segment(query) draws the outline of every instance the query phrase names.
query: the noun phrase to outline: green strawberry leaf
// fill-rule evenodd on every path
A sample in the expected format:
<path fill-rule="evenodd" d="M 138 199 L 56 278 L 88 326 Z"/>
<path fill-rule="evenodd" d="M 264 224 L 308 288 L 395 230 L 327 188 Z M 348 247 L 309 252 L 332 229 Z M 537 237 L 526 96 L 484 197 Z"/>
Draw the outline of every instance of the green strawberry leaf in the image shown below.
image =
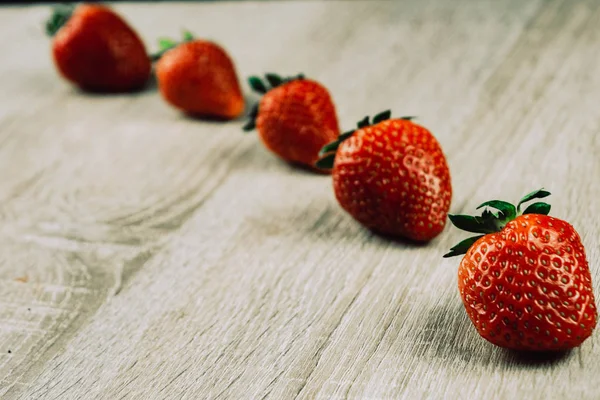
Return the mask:
<path fill-rule="evenodd" d="M 444 255 L 443 254 L 443 258 L 447 258 L 463 254 L 465 254 L 468 250 L 476 241 L 485 236 L 486 235 L 480 235 L 473 237 L 469 238 L 462 241 L 455 246 L 451 248 L 449 252 Z"/>
<path fill-rule="evenodd" d="M 404 116 L 402 117 L 399 118 L 401 119 L 410 121 L 417 118 L 418 117 L 412 116 Z"/>
<path fill-rule="evenodd" d="M 258 114 L 259 108 L 259 103 L 256 103 L 252 105 L 248 114 L 248 120 L 244 126 L 242 127 L 243 131 L 248 132 L 253 130 L 256 126 L 256 119 Z"/>
<path fill-rule="evenodd" d="M 485 207 L 480 217 L 465 215 L 455 215 L 449 214 L 450 221 L 458 228 L 470 232 L 487 234 L 501 231 L 509 221 L 514 220 L 519 215 L 521 215 L 520 208 L 521 204 L 537 198 L 544 198 L 551 194 L 547 191 L 541 189 L 530 193 L 523 197 L 515 209 L 514 205 L 504 201 L 494 200 L 483 203 L 477 207 L 479 209 Z M 466 252 L 474 242 L 485 235 L 482 235 L 464 240 L 450 250 L 444 257 L 450 257 L 466 253 Z M 549 204 L 541 202 L 537 202 L 528 206 L 522 214 L 539 214 L 548 215 L 551 208 Z M 490 211 L 490 207 L 492 209 L 498 211 Z"/>
<path fill-rule="evenodd" d="M 365 116 L 362 120 L 357 123 L 357 126 L 359 129 L 370 125 L 369 121 L 369 117 L 367 116 Z"/>
<path fill-rule="evenodd" d="M 391 110 L 386 110 L 374 116 L 372 122 L 374 124 L 390 119 L 391 115 Z"/>
<path fill-rule="evenodd" d="M 550 211 L 551 207 L 549 204 L 541 202 L 537 202 L 530 205 L 524 210 L 523 214 L 537 214 L 548 215 Z"/>
<path fill-rule="evenodd" d="M 547 191 L 542 188 L 542 189 L 537 190 L 530 193 L 524 196 L 519 202 L 517 206 L 517 211 L 519 211 L 522 204 L 532 200 L 535 199 L 539 199 L 544 198 L 550 195 L 550 192 Z"/>
<path fill-rule="evenodd" d="M 485 207 L 491 207 L 501 212 L 505 218 L 509 218 L 511 220 L 515 218 L 517 214 L 517 211 L 514 205 L 504 201 L 495 200 L 491 200 L 483 203 L 476 208 L 479 209 Z"/>
<path fill-rule="evenodd" d="M 283 82 L 283 80 L 279 75 L 271 73 L 267 73 L 265 76 L 266 80 L 268 81 L 272 88 L 274 88 L 282 84 Z"/>
<path fill-rule="evenodd" d="M 255 103 L 251 108 L 248 115 L 250 117 L 253 119 L 255 119 L 258 114 L 259 107 L 259 103 Z"/>
<path fill-rule="evenodd" d="M 320 150 L 319 155 L 319 156 L 323 156 L 323 155 L 337 150 L 341 142 L 337 140 L 335 141 L 330 143 L 326 145 Z"/>
<path fill-rule="evenodd" d="M 483 217 L 477 217 L 466 215 L 454 215 L 450 214 L 448 215 L 453 225 L 462 230 L 474 233 L 492 233 L 496 231 L 495 226 L 493 223 L 494 217 L 489 212 L 489 217 L 486 217 L 485 211 Z"/>
<path fill-rule="evenodd" d="M 341 143 L 354 134 L 354 130 L 340 134 L 338 137 L 335 141 L 331 142 L 326 145 L 320 150 L 319 155 L 321 156 L 327 153 L 337 150 Z"/>
<path fill-rule="evenodd" d="M 333 151 L 336 151 L 340 144 L 340 142 L 336 140 L 324 146 L 319 152 L 319 156 L 322 156 Z"/>
<path fill-rule="evenodd" d="M 161 51 L 164 51 L 172 48 L 176 46 L 177 44 L 177 42 L 171 39 L 167 38 L 159 38 L 158 41 L 159 47 Z"/>
<path fill-rule="evenodd" d="M 331 152 L 335 152 L 343 141 L 347 139 L 355 133 L 355 130 L 351 130 L 340 134 L 336 140 L 332 142 L 327 144 L 320 150 L 319 155 L 322 156 L 326 154 Z M 358 130 L 359 129 L 388 120 L 391 116 L 391 110 L 386 110 L 375 115 L 372 119 L 372 124 L 369 116 L 366 116 L 357 123 Z M 301 75 L 298 79 L 303 78 Z"/>
<path fill-rule="evenodd" d="M 482 213 L 481 218 L 483 218 L 484 220 L 488 220 L 499 217 L 498 216 L 498 211 L 492 212 L 489 208 L 485 208 Z"/>
<path fill-rule="evenodd" d="M 149 54 L 150 61 L 157 61 L 169 50 L 174 48 L 183 43 L 188 42 L 194 39 L 194 37 L 192 33 L 186 30 L 184 30 L 182 35 L 183 39 L 180 43 L 170 38 L 158 38 L 159 51 L 157 53 Z"/>
<path fill-rule="evenodd" d="M 249 84 L 253 90 L 259 93 L 264 94 L 268 91 L 261 79 L 255 76 L 252 76 L 248 78 L 248 80 Z"/>
<path fill-rule="evenodd" d="M 242 127 L 243 131 L 248 132 L 249 132 L 255 129 L 255 120 L 253 119 L 251 119 Z"/>
<path fill-rule="evenodd" d="M 343 133 L 339 135 L 337 140 L 340 141 L 340 142 L 345 140 L 351 136 L 355 133 L 355 130 L 351 130 Z"/>
<path fill-rule="evenodd" d="M 60 29 L 70 18 L 74 10 L 74 6 L 67 4 L 58 5 L 53 8 L 51 17 L 47 20 L 45 26 L 46 30 L 46 34 L 51 37 L 55 35 Z"/>
<path fill-rule="evenodd" d="M 335 153 L 331 153 L 327 155 L 326 155 L 318 160 L 315 164 L 316 167 L 320 169 L 332 169 L 334 165 L 335 155 Z"/>

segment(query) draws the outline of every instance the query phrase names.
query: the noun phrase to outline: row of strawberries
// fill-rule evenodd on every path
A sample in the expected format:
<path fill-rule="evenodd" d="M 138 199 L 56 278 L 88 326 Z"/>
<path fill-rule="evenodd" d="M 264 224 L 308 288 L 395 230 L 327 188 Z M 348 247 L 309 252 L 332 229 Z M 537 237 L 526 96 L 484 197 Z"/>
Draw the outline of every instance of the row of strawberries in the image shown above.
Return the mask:
<path fill-rule="evenodd" d="M 268 73 L 264 78 L 251 77 L 248 84 L 263 97 L 250 111 L 245 130 L 257 129 L 265 146 L 286 161 L 306 166 L 316 171 L 332 173 L 334 192 L 341 206 L 361 224 L 378 233 L 420 242 L 430 241 L 442 232 L 448 217 L 457 228 L 478 234 L 453 247 L 446 257 L 464 254 L 458 273 L 458 288 L 468 315 L 482 337 L 499 346 L 520 350 L 564 350 L 578 346 L 590 336 L 596 324 L 597 314 L 588 264 L 580 237 L 570 223 L 548 216 L 550 205 L 537 201 L 522 210 L 522 205 L 551 194 L 543 189 L 527 194 L 517 205 L 495 200 L 481 204 L 483 211 L 480 216 L 448 215 L 452 194 L 450 172 L 440 144 L 427 129 L 412 122 L 410 117 L 392 119 L 389 111 L 362 119 L 355 129 L 340 134 L 335 108 L 329 92 L 320 84 L 301 75 L 287 78 Z M 57 8 L 47 25 L 48 33 L 53 34 L 53 57 L 58 70 L 67 79 L 87 91 L 122 92 L 140 89 L 149 79 L 154 61 L 160 92 L 167 102 L 189 114 L 232 120 L 244 113 L 244 100 L 233 63 L 225 51 L 214 43 L 196 39 L 187 32 L 181 43 L 162 38 L 160 52 L 149 56 L 135 31 L 114 11 L 100 5 L 81 5 L 76 8 L 64 7 Z"/>

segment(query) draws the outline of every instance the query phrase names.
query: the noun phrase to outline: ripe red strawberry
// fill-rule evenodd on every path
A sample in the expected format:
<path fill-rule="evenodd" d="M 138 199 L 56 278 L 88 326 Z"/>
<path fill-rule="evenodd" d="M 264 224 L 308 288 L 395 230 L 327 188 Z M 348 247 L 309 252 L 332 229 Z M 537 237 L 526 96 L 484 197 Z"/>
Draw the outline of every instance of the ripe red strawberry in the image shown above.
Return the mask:
<path fill-rule="evenodd" d="M 313 168 L 319 156 L 319 151 L 323 146 L 337 138 L 339 134 L 339 127 L 334 105 L 327 89 L 317 82 L 307 79 L 302 76 L 284 79 L 274 74 L 267 74 L 266 78 L 270 88 L 259 77 L 251 77 L 248 82 L 256 92 L 263 94 L 259 104 L 252 109 L 250 116 L 250 120 L 243 130 L 248 131 L 257 128 L 260 138 L 266 147 L 284 160 Z"/>
<path fill-rule="evenodd" d="M 99 5 L 78 5 L 75 9 L 62 7 L 57 8 L 47 24 L 47 33 L 54 36 L 52 47 L 54 61 L 59 71 L 64 77 L 84 90 L 104 92 L 126 92 L 141 88 L 148 80 L 151 69 L 151 63 L 144 46 L 137 34 L 125 21 L 109 8 Z"/>
<path fill-rule="evenodd" d="M 390 110 L 374 116 L 372 126 L 367 116 L 359 123 L 357 130 L 344 133 L 334 142 L 324 147 L 321 153 L 326 155 L 316 164 L 322 168 L 333 168 L 333 182 L 335 194 L 341 206 L 363 225 L 379 233 L 406 238 L 417 241 L 429 241 L 444 229 L 452 193 L 450 174 L 445 157 L 438 142 L 428 130 L 410 121 L 410 117 L 390 120 Z"/>
<path fill-rule="evenodd" d="M 495 345 L 518 350 L 559 351 L 577 347 L 591 335 L 597 320 L 597 315 L 590 274 L 583 245 L 578 234 L 570 224 L 562 220 L 547 216 L 551 206 L 540 202 L 532 204 L 521 213 L 520 205 L 533 199 L 547 197 L 550 193 L 544 190 L 538 190 L 527 195 L 516 205 L 497 200 L 484 203 L 479 207 L 490 207 L 499 210 L 496 216 L 486 209 L 479 218 L 465 215 L 451 215 L 450 220 L 460 229 L 483 234 L 463 241 L 443 257 L 465 254 L 460 264 L 458 274 L 458 287 L 468 315 L 481 336 Z"/>
<path fill-rule="evenodd" d="M 168 41 L 161 44 L 163 49 L 156 67 L 157 76 L 160 92 L 168 103 L 190 114 L 227 119 L 234 119 L 244 111 L 244 100 L 233 62 L 224 49 L 214 43 L 203 40 L 194 40 L 187 32 L 184 37 L 184 43 L 178 45 Z"/>

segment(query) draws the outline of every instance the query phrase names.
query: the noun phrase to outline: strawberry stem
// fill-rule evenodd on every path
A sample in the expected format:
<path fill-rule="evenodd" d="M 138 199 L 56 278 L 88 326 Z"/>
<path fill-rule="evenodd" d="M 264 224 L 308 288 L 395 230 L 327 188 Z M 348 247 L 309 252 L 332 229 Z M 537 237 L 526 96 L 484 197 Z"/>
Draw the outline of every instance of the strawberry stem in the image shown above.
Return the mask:
<path fill-rule="evenodd" d="M 264 80 L 257 76 L 251 76 L 248 78 L 248 82 L 253 91 L 261 95 L 265 94 L 270 90 L 289 82 L 296 80 L 306 79 L 302 73 L 295 76 L 284 78 L 277 74 L 271 73 L 266 73 L 264 79 Z M 256 126 L 256 120 L 258 113 L 258 103 L 255 103 L 248 114 L 249 119 L 242 129 L 246 132 L 254 130 Z"/>
<path fill-rule="evenodd" d="M 501 231 L 507 223 L 524 214 L 540 214 L 547 215 L 550 211 L 551 207 L 548 203 L 538 202 L 534 203 L 529 206 L 522 212 L 519 210 L 521 205 L 532 200 L 549 196 L 551 192 L 541 189 L 528 194 L 521 199 L 516 207 L 512 204 L 504 201 L 496 200 L 487 201 L 478 206 L 477 209 L 484 208 L 481 216 L 459 215 L 455 215 L 449 214 L 449 218 L 453 225 L 462 230 L 469 232 L 484 234 L 474 237 L 468 238 L 452 248 L 442 257 L 446 258 L 466 253 L 472 244 L 481 237 L 487 234 Z M 496 212 L 490 211 L 490 208 L 496 210 Z"/>
<path fill-rule="evenodd" d="M 64 4 L 53 7 L 52 14 L 46 22 L 45 28 L 47 35 L 51 37 L 55 35 L 60 29 L 70 18 L 74 10 L 74 6 L 69 4 Z"/>
<path fill-rule="evenodd" d="M 159 51 L 155 53 L 149 55 L 150 60 L 154 62 L 159 60 L 166 52 L 176 47 L 181 44 L 195 40 L 194 36 L 190 31 L 184 30 L 182 34 L 182 40 L 179 42 L 170 38 L 158 38 Z"/>

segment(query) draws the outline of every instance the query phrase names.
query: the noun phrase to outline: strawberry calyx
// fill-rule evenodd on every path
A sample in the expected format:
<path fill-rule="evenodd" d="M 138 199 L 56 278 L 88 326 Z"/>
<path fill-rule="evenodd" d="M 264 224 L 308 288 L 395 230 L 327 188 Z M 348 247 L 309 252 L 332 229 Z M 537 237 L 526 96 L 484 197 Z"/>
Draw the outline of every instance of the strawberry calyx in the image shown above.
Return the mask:
<path fill-rule="evenodd" d="M 474 233 L 479 233 L 480 235 L 468 238 L 462 241 L 455 246 L 451 248 L 449 252 L 442 257 L 446 258 L 465 254 L 472 245 L 479 239 L 487 234 L 499 232 L 505 227 L 507 223 L 524 214 L 537 214 L 548 215 L 551 208 L 549 204 L 542 202 L 536 202 L 528 206 L 525 210 L 521 211 L 521 206 L 531 200 L 545 198 L 551 194 L 542 188 L 528 194 L 521 198 L 516 207 L 512 204 L 504 201 L 496 200 L 487 201 L 478 206 L 477 209 L 484 208 L 481 216 L 477 216 L 449 214 L 449 218 L 453 225 L 462 230 Z"/>
<path fill-rule="evenodd" d="M 333 168 L 335 157 L 337 150 L 341 144 L 343 142 L 349 138 L 359 129 L 369 126 L 375 125 L 391 118 L 391 110 L 386 110 L 377 114 L 370 120 L 369 116 L 366 116 L 357 123 L 357 128 L 340 134 L 336 140 L 324 146 L 319 153 L 320 159 L 315 163 L 316 167 L 325 170 Z M 415 119 L 415 117 L 406 116 L 399 119 L 410 120 Z"/>
<path fill-rule="evenodd" d="M 69 4 L 62 4 L 55 6 L 52 10 L 52 14 L 46 22 L 45 27 L 47 35 L 51 37 L 55 35 L 60 29 L 70 18 L 74 10 L 74 6 Z"/>
<path fill-rule="evenodd" d="M 264 80 L 257 76 L 251 76 L 248 78 L 248 82 L 253 91 L 261 95 L 265 94 L 269 91 L 288 82 L 305 79 L 305 76 L 301 73 L 296 76 L 293 76 L 284 78 L 277 74 L 271 73 L 266 73 L 264 79 Z M 243 127 L 242 129 L 247 132 L 252 131 L 256 125 L 256 120 L 259 110 L 258 111 L 259 103 L 257 102 L 252 106 L 248 115 L 249 120 Z"/>
<path fill-rule="evenodd" d="M 154 62 L 158 60 L 168 51 L 176 47 L 181 44 L 195 40 L 195 37 L 190 31 L 184 30 L 182 34 L 182 40 L 179 42 L 173 39 L 169 38 L 158 38 L 159 51 L 153 54 L 149 55 L 150 60 Z"/>

